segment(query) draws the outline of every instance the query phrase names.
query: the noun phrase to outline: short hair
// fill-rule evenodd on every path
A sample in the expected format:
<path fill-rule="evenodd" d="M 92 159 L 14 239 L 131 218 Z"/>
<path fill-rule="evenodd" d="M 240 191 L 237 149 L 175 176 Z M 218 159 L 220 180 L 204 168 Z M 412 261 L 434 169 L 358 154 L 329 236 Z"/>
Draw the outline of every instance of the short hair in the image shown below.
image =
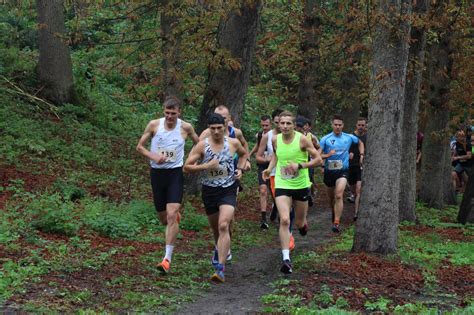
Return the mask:
<path fill-rule="evenodd" d="M 337 120 L 339 120 L 344 121 L 342 116 L 338 114 L 335 114 L 334 116 L 333 114 L 332 121 Z"/>
<path fill-rule="evenodd" d="M 210 113 L 212 114 L 209 114 L 207 122 L 208 125 L 219 124 L 225 125 L 225 120 L 223 116 L 219 114 L 215 113 Z"/>
<path fill-rule="evenodd" d="M 283 111 L 279 114 L 280 119 L 281 118 L 284 117 L 291 117 L 294 122 L 295 117 L 293 113 L 289 111 L 285 111 L 287 110 Z"/>
<path fill-rule="evenodd" d="M 281 109 L 275 109 L 272 113 L 272 119 L 273 119 L 281 114 L 282 111 L 283 113 L 283 110 Z"/>
<path fill-rule="evenodd" d="M 166 109 L 176 108 L 179 109 L 181 108 L 181 102 L 177 97 L 173 96 L 167 96 L 163 104 Z"/>
<path fill-rule="evenodd" d="M 296 126 L 301 127 L 302 127 L 309 121 L 303 116 L 298 116 L 295 121 L 296 125 Z"/>
<path fill-rule="evenodd" d="M 363 117 L 360 117 L 356 120 L 359 121 L 365 121 L 367 124 L 367 118 Z"/>
<path fill-rule="evenodd" d="M 217 110 L 221 111 L 222 110 L 227 110 L 230 114 L 230 111 L 228 107 L 224 105 L 218 105 L 214 110 L 214 111 Z"/>
<path fill-rule="evenodd" d="M 260 119 L 262 121 L 270 120 L 272 118 L 268 115 L 262 115 Z"/>

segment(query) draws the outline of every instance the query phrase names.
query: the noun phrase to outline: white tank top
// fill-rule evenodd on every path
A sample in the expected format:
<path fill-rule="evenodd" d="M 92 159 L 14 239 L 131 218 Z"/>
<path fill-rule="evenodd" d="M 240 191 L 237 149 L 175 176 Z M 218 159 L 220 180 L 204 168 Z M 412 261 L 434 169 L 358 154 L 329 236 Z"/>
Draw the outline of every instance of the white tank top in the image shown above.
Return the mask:
<path fill-rule="evenodd" d="M 266 156 L 270 157 L 274 155 L 273 145 L 272 141 L 273 133 L 274 130 L 272 129 L 266 134 L 268 135 L 266 149 L 266 153 L 265 151 Z M 275 176 L 276 172 L 276 168 L 273 168 L 270 174 L 270 176 Z"/>
<path fill-rule="evenodd" d="M 152 168 L 161 169 L 169 169 L 181 167 L 183 166 L 185 140 L 183 138 L 181 134 L 181 128 L 182 120 L 178 118 L 175 128 L 172 130 L 165 130 L 165 118 L 160 118 L 158 130 L 151 140 L 151 146 L 150 151 L 156 153 L 161 153 L 165 155 L 166 159 L 165 163 L 159 164 L 151 160 L 150 164 Z"/>

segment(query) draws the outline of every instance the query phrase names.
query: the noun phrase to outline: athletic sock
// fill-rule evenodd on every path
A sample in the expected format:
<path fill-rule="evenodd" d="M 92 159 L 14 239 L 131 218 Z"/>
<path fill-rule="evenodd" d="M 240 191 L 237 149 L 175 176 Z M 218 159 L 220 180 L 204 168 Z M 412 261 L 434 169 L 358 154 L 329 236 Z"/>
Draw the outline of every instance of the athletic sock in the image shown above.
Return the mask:
<path fill-rule="evenodd" d="M 290 250 L 288 249 L 282 249 L 282 252 L 283 260 L 290 260 L 290 254 L 289 256 Z"/>
<path fill-rule="evenodd" d="M 166 245 L 165 250 L 165 256 L 164 258 L 168 260 L 170 263 L 171 261 L 171 260 L 173 252 L 174 246 L 172 245 Z"/>
<path fill-rule="evenodd" d="M 261 211 L 261 215 L 262 221 L 265 221 L 266 223 L 266 212 L 265 211 Z"/>

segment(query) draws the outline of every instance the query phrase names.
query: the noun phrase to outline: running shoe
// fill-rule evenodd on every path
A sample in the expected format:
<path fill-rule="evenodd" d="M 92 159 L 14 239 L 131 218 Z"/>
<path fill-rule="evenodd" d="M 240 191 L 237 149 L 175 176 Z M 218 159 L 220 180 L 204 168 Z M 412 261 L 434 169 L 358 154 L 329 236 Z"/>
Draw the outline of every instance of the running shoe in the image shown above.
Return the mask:
<path fill-rule="evenodd" d="M 232 255 L 231 251 L 229 251 L 226 258 L 226 263 L 230 264 L 232 261 L 233 256 Z"/>
<path fill-rule="evenodd" d="M 340 227 L 339 224 L 333 224 L 332 227 L 332 232 L 337 233 L 341 232 L 340 231 Z"/>
<path fill-rule="evenodd" d="M 307 235 L 308 229 L 308 225 L 306 222 L 303 227 L 298 229 L 300 234 L 300 235 L 305 236 Z"/>
<path fill-rule="evenodd" d="M 157 269 L 163 274 L 167 274 L 169 272 L 170 266 L 170 262 L 166 258 L 158 265 Z"/>
<path fill-rule="evenodd" d="M 269 229 L 269 225 L 266 221 L 262 220 L 260 226 L 260 227 L 262 230 L 266 230 Z"/>
<path fill-rule="evenodd" d="M 289 250 L 291 251 L 295 249 L 295 242 L 294 238 L 292 234 L 290 234 Z"/>
<path fill-rule="evenodd" d="M 218 251 L 215 249 L 213 252 L 213 254 L 211 258 L 211 263 L 214 268 L 219 264 Z"/>
<path fill-rule="evenodd" d="M 357 221 L 357 217 L 358 219 L 357 215 L 354 215 L 353 220 L 353 221 Z"/>
<path fill-rule="evenodd" d="M 282 265 L 280 269 L 281 272 L 285 274 L 291 274 L 292 272 L 292 266 L 291 261 L 287 259 L 288 260 L 284 260 Z"/>
<path fill-rule="evenodd" d="M 224 266 L 220 264 L 218 264 L 214 273 L 211 277 L 211 279 L 212 281 L 221 283 L 225 282 L 224 270 Z"/>
<path fill-rule="evenodd" d="M 352 203 L 356 202 L 355 201 L 354 195 L 350 194 L 352 195 L 350 195 L 345 199 L 349 202 Z"/>

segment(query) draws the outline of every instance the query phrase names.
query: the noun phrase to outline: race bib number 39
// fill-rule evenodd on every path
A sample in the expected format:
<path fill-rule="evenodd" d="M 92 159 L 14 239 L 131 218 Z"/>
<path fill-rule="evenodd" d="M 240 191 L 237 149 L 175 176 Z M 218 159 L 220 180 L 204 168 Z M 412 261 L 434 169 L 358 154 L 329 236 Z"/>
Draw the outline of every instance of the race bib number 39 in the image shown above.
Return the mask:
<path fill-rule="evenodd" d="M 165 162 L 176 162 L 177 157 L 176 150 L 174 149 L 169 149 L 159 148 L 158 151 L 159 152 L 165 156 Z"/>
<path fill-rule="evenodd" d="M 216 169 L 208 170 L 207 173 L 207 177 L 214 180 L 223 179 L 228 177 L 228 172 L 227 168 L 218 168 Z"/>
<path fill-rule="evenodd" d="M 328 169 L 331 170 L 341 170 L 343 168 L 343 164 L 342 160 L 332 160 L 328 161 Z"/>

